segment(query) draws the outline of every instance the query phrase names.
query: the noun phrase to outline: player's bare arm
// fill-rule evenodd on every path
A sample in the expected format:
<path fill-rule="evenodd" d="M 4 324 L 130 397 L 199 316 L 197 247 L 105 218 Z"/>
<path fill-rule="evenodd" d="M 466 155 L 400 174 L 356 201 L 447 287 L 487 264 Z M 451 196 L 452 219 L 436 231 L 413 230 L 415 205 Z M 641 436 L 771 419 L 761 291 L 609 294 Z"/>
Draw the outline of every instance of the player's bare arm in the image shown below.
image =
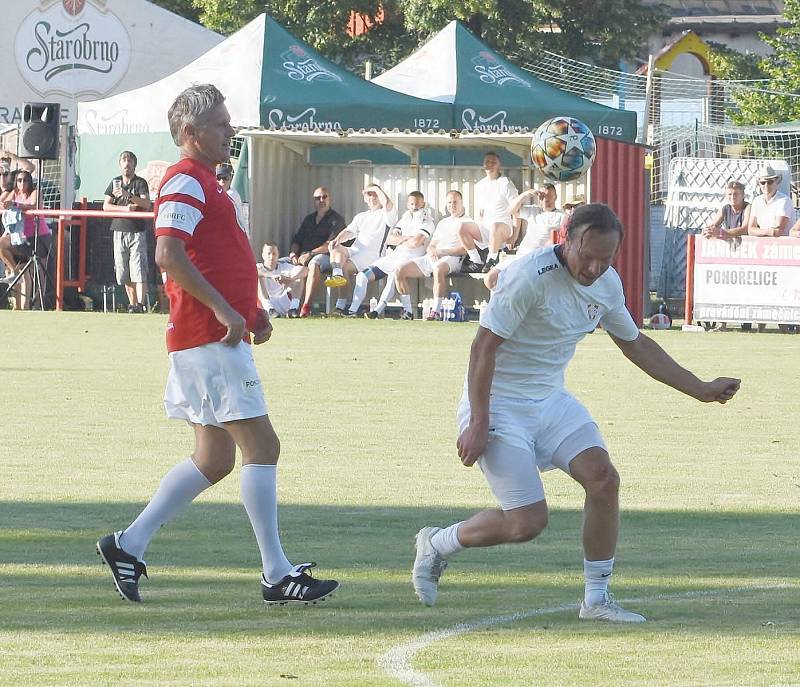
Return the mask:
<path fill-rule="evenodd" d="M 468 467 L 473 465 L 483 453 L 488 442 L 489 432 L 489 403 L 490 391 L 494 374 L 497 347 L 505 340 L 485 328 L 480 326 L 471 347 L 467 379 L 468 383 L 470 408 L 470 418 L 469 425 L 459 437 L 457 442 L 458 454 L 463 464 Z"/>
<path fill-rule="evenodd" d="M 184 242 L 178 238 L 166 236 L 158 236 L 156 243 L 156 262 L 160 269 L 167 272 L 171 278 L 187 292 L 212 310 L 217 320 L 228 329 L 221 342 L 230 345 L 236 345 L 242 338 L 245 332 L 245 320 L 203 276 L 190 260 L 186 253 Z"/>
<path fill-rule="evenodd" d="M 394 203 L 380 187 L 376 185 L 367 186 L 367 190 L 374 191 L 377 195 L 384 210 L 390 211 L 394 208 Z"/>
<path fill-rule="evenodd" d="M 741 380 L 734 378 L 720 377 L 708 382 L 703 381 L 691 372 L 681 366 L 655 341 L 644 334 L 640 333 L 636 340 L 625 341 L 610 334 L 612 339 L 627 358 L 654 379 L 702 402 L 717 402 L 723 404 L 732 399 L 739 389 Z"/>

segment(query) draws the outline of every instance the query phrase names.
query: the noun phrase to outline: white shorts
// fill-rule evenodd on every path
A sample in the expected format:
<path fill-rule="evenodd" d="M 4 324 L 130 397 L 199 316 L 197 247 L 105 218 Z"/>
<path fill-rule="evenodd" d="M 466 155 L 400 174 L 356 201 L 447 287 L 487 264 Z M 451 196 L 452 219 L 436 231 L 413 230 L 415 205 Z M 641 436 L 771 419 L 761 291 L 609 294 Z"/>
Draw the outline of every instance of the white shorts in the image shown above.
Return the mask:
<path fill-rule="evenodd" d="M 275 295 L 270 295 L 267 300 L 266 306 L 268 311 L 271 309 L 275 311 L 280 315 L 286 316 L 291 308 L 291 299 L 290 295 L 286 290 L 283 293 Z"/>
<path fill-rule="evenodd" d="M 505 223 L 509 228 L 513 229 L 513 221 L 510 214 L 496 216 L 485 215 L 482 222 L 479 226 L 479 230 L 481 234 L 481 241 L 476 241 L 476 245 L 480 248 L 485 248 L 489 246 L 490 236 L 492 226 L 496 223 Z"/>
<path fill-rule="evenodd" d="M 461 265 L 463 258 L 462 256 L 444 256 L 435 261 L 431 260 L 430 256 L 427 254 L 411 261 L 416 264 L 424 276 L 429 277 L 433 274 L 435 267 L 442 264 L 448 264 L 448 274 L 458 271 Z"/>
<path fill-rule="evenodd" d="M 164 398 L 166 414 L 170 418 L 186 420 L 194 424 L 221 426 L 226 422 L 263 416 L 267 414 L 267 408 L 260 379 L 253 358 L 251 345 L 241 342 L 232 347 L 215 341 L 202 346 L 170 353 L 170 367 Z"/>
<path fill-rule="evenodd" d="M 362 271 L 377 261 L 379 257 L 379 253 L 374 248 L 354 244 L 347 248 L 349 258 L 356 267 L 358 271 Z"/>
<path fill-rule="evenodd" d="M 371 266 L 380 270 L 386 274 L 389 274 L 405 264 L 419 257 L 424 255 L 424 251 L 409 255 L 409 251 L 397 249 L 392 251 L 388 251 L 384 256 L 376 260 Z"/>
<path fill-rule="evenodd" d="M 564 389 L 540 401 L 492 396 L 490 402 L 490 434 L 488 447 L 478 463 L 503 510 L 509 510 L 544 500 L 544 490 L 539 473 L 556 468 L 569 474 L 569 463 L 582 451 L 594 447 L 606 448 L 598 427 L 585 407 Z M 468 427 L 470 412 L 468 398 L 465 392 L 460 402 L 457 417 L 460 433 Z"/>

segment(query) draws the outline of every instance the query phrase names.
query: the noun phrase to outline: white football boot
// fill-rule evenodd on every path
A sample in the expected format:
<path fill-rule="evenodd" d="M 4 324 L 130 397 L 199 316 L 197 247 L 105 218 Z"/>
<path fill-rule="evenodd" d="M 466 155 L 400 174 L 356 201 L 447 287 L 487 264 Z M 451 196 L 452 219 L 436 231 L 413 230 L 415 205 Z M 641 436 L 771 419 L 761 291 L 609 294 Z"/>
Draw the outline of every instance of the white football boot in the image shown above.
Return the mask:
<path fill-rule="evenodd" d="M 599 620 L 611 622 L 626 623 L 638 623 L 645 622 L 646 618 L 641 615 L 627 610 L 618 605 L 611 594 L 607 594 L 606 599 L 604 603 L 592 606 L 587 606 L 582 601 L 579 613 L 579 618 L 585 620 Z"/>
<path fill-rule="evenodd" d="M 412 575 L 413 586 L 418 597 L 425 606 L 433 606 L 436 602 L 438 594 L 438 583 L 441 575 L 447 566 L 447 562 L 432 545 L 431 538 L 435 533 L 440 531 L 441 527 L 424 527 L 417 534 L 415 539 L 416 555 Z"/>

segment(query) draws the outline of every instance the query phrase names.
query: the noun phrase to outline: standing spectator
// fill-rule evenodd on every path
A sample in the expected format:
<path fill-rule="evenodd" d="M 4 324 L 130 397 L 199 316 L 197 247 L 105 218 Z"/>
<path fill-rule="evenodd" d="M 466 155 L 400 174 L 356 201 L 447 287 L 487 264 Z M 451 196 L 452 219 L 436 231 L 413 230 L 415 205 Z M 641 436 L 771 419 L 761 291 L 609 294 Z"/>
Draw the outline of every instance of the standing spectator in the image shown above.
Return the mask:
<path fill-rule="evenodd" d="M 461 193 L 452 189 L 446 196 L 446 205 L 449 215 L 438 222 L 425 254 L 412 260 L 396 270 L 396 284 L 403 310 L 401 314 L 401 320 L 414 320 L 409 288 L 408 279 L 433 276 L 433 293 L 434 301 L 428 317 L 429 320 L 442 320 L 442 303 L 446 294 L 448 274 L 458 271 L 466 251 L 461 240 L 462 230 L 466 224 L 468 230 L 476 230 L 477 226 L 471 217 L 466 216 Z"/>
<path fill-rule="evenodd" d="M 330 272 L 331 268 L 328 245 L 345 227 L 346 223 L 342 216 L 332 208 L 332 195 L 326 187 L 317 187 L 311 196 L 316 209 L 306 216 L 291 240 L 289 258 L 293 264 L 308 267 L 303 304 L 300 311 L 300 317 L 307 317 L 311 315 L 311 304 L 314 293 L 321 280 L 321 274 Z"/>
<path fill-rule="evenodd" d="M 216 166 L 216 175 L 217 181 L 231 199 L 234 204 L 240 226 L 244 227 L 246 235 L 250 238 L 250 233 L 248 217 L 243 204 L 242 199 L 237 190 L 232 187 L 234 171 L 231 163 L 223 163 Z"/>
<path fill-rule="evenodd" d="M 16 277 L 20 263 L 30 258 L 33 253 L 37 231 L 42 246 L 50 245 L 50 230 L 44 218 L 39 217 L 35 220 L 33 216 L 23 214 L 26 210 L 35 209 L 38 204 L 39 191 L 34 185 L 31 172 L 26 169 L 17 169 L 12 175 L 14 188 L 0 193 L 0 207 L 3 211 L 4 232 L 0 238 L 0 256 L 9 274 L 3 281 L 10 284 Z M 30 273 L 26 273 L 22 278 L 19 292 L 15 297 L 15 309 L 27 309 L 32 291 L 32 281 Z M 15 220 L 12 225 L 11 218 Z"/>
<path fill-rule="evenodd" d="M 113 232 L 115 268 L 117 284 L 124 285 L 129 302 L 128 313 L 145 312 L 144 299 L 144 290 L 147 283 L 147 255 L 146 220 L 140 219 L 114 218 L 110 224 Z M 106 189 L 103 209 L 108 212 L 131 211 L 147 212 L 152 208 L 147 181 L 135 174 L 137 158 L 132 151 L 123 151 L 119 158 L 119 166 L 122 173 L 111 181 Z"/>
<path fill-rule="evenodd" d="M 703 229 L 702 236 L 706 238 L 713 238 L 728 239 L 738 237 L 747 234 L 751 211 L 751 207 L 744 197 L 745 186 L 740 182 L 732 180 L 726 184 L 725 193 L 726 203 L 718 210 L 710 224 Z"/>
<path fill-rule="evenodd" d="M 787 235 L 794 213 L 789 197 L 777 189 L 782 177 L 768 163 L 759 169 L 758 184 L 761 190 L 761 195 L 756 196 L 751 205 L 747 232 L 749 236 L 775 237 Z"/>
<path fill-rule="evenodd" d="M 515 186 L 508 177 L 501 175 L 501 162 L 497 153 L 489 152 L 484 156 L 483 167 L 486 176 L 475 185 L 475 206 L 477 223 L 466 223 L 462 225 L 460 237 L 469 259 L 461 270 L 465 272 L 488 272 L 499 262 L 499 253 L 505 244 L 510 248 L 515 244 L 517 235 L 516 225 L 512 219 L 511 204 L 519 194 Z M 480 249 L 485 248 L 488 252 L 485 262 L 481 259 Z"/>
<path fill-rule="evenodd" d="M 180 161 L 168 169 L 158 193 L 156 227 L 158 265 L 168 274 L 167 289 L 170 300 L 170 319 L 166 333 L 170 365 L 164 404 L 169 417 L 189 422 L 196 438 L 191 457 L 177 464 L 166 474 L 146 507 L 126 529 L 109 534 L 97 541 L 97 551 L 110 568 L 117 591 L 128 601 L 140 602 L 139 579 L 148 573 L 142 556 L 158 530 L 200 494 L 234 470 L 237 445 L 242 455 L 241 496 L 262 557 L 261 594 L 266 604 L 311 603 L 325 598 L 338 588 L 338 581 L 314 579 L 308 572 L 314 563 L 292 565 L 283 552 L 278 529 L 276 470 L 281 445 L 269 419 L 260 380 L 251 349 L 251 331 L 255 345 L 269 341 L 272 327 L 264 311 L 258 308 L 255 257 L 230 200 L 219 193 L 213 166 L 230 157 L 230 138 L 235 134 L 222 94 L 211 84 L 191 86 L 179 95 L 167 114 L 172 136 L 180 150 Z"/>
<path fill-rule="evenodd" d="M 369 209 L 356 215 L 348 226 L 339 233 L 329 244 L 329 249 L 332 275 L 325 281 L 326 287 L 339 288 L 346 285 L 348 280 L 344 275 L 346 271 L 350 274 L 367 268 L 382 255 L 389 230 L 397 224 L 397 211 L 393 202 L 377 184 L 371 184 L 364 188 L 362 196 Z M 336 304 L 336 314 L 347 315 L 346 298 L 338 298 Z M 344 244 L 355 238 L 351 245 Z"/>

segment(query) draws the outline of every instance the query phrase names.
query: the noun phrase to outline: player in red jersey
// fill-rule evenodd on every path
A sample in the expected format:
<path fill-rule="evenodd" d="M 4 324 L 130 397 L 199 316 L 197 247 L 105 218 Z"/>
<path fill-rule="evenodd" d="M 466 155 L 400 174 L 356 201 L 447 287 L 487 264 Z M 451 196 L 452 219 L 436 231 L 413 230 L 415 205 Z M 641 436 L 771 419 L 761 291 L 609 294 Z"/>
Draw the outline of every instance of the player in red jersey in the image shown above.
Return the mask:
<path fill-rule="evenodd" d="M 170 318 L 166 334 L 170 365 L 164 402 L 168 417 L 189 421 L 196 437 L 193 455 L 167 472 L 148 505 L 128 528 L 105 536 L 97 542 L 97 552 L 110 567 L 116 588 L 125 600 L 141 601 L 138 585 L 141 574 L 147 575 L 143 554 L 155 533 L 194 498 L 234 470 L 236 445 L 242 452 L 241 496 L 257 540 L 263 563 L 261 585 L 263 600 L 269 604 L 292 602 L 311 603 L 322 600 L 339 588 L 337 581 L 314 579 L 308 572 L 315 563 L 291 564 L 284 555 L 279 536 L 277 519 L 276 468 L 281 446 L 267 415 L 267 409 L 251 350 L 250 333 L 256 345 L 269 340 L 272 328 L 266 313 L 258 307 L 256 262 L 242 223 L 230 198 L 216 182 L 215 165 L 229 160 L 233 131 L 223 95 L 211 84 L 192 86 L 180 94 L 169 110 L 170 130 L 181 154 L 179 162 L 167 169 L 155 204 L 156 262 L 168 276 L 166 288 L 170 301 Z"/>

